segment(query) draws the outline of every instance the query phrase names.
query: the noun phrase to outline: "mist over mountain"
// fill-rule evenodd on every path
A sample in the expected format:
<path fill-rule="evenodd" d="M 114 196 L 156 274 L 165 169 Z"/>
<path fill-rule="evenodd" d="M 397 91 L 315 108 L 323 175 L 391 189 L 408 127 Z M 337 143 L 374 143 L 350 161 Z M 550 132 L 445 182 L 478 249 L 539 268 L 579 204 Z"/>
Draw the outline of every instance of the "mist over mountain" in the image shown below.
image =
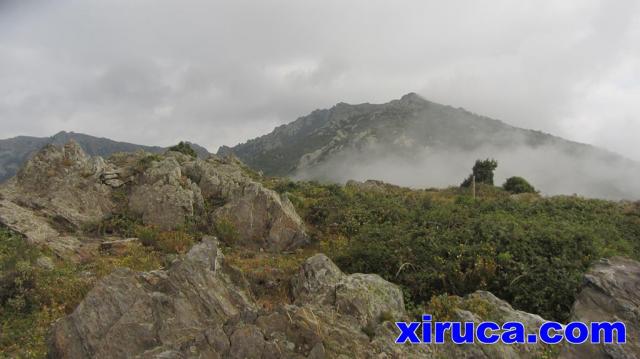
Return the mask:
<path fill-rule="evenodd" d="M 341 182 L 349 180 L 379 179 L 396 184 L 415 187 L 444 187 L 459 184 L 468 173 L 475 160 L 482 158 L 494 158 L 500 163 L 496 172 L 497 185 L 510 176 L 524 176 L 545 194 L 578 194 L 591 197 L 614 199 L 640 199 L 640 183 L 635 180 L 640 173 L 640 164 L 608 151 L 589 145 L 566 140 L 546 133 L 511 126 L 501 121 L 475 114 L 463 109 L 431 102 L 414 93 L 409 93 L 401 98 L 384 104 L 338 104 L 329 109 L 317 110 L 288 124 L 277 127 L 271 133 L 231 148 L 223 146 L 219 150 L 220 154 L 233 153 L 250 166 L 263 171 L 267 175 L 290 176 L 294 178 Z"/>
<path fill-rule="evenodd" d="M 117 152 L 133 152 L 137 150 L 142 150 L 153 153 L 159 153 L 164 152 L 167 148 L 156 146 L 148 146 L 116 141 L 106 138 L 96 137 L 80 133 L 62 131 L 50 137 L 42 137 L 20 136 L 12 138 L 0 140 L 0 182 L 1 182 L 15 175 L 19 168 L 36 152 L 44 146 L 48 144 L 63 145 L 70 140 L 76 141 L 88 155 L 106 157 Z M 205 148 L 196 144 L 189 143 L 196 152 L 199 157 L 205 157 L 210 154 Z"/>

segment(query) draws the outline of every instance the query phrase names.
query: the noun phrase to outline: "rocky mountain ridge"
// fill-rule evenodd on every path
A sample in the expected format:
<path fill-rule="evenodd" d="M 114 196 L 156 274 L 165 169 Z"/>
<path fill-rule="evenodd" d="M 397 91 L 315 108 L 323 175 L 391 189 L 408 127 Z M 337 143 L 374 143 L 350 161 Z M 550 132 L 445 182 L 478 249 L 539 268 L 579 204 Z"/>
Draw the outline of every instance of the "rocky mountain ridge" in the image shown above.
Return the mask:
<path fill-rule="evenodd" d="M 499 161 L 498 176 L 504 178 L 515 175 L 521 175 L 529 179 L 547 194 L 570 194 L 577 193 L 589 196 L 609 198 L 640 198 L 640 187 L 629 179 L 640 174 L 640 164 L 599 148 L 567 140 L 538 131 L 523 129 L 462 109 L 431 102 L 414 93 L 409 93 L 398 99 L 382 104 L 338 104 L 329 109 L 317 110 L 288 124 L 277 127 L 271 133 L 232 147 L 220 147 L 218 154 L 233 153 L 250 166 L 270 175 L 342 182 L 352 179 L 357 180 L 376 179 L 400 185 L 418 187 L 444 187 L 458 184 L 477 158 L 494 157 Z"/>
<path fill-rule="evenodd" d="M 106 157 L 117 152 L 133 152 L 137 150 L 143 150 L 152 153 L 161 153 L 167 150 L 166 148 L 155 146 L 148 146 L 116 141 L 105 138 L 101 138 L 79 133 L 62 131 L 50 137 L 43 137 L 21 136 L 0 140 L 0 183 L 14 176 L 26 161 L 34 154 L 47 144 L 63 145 L 72 140 L 76 141 L 88 155 Z M 196 144 L 189 143 L 193 149 L 197 152 L 199 157 L 205 158 L 210 154 L 205 148 Z"/>

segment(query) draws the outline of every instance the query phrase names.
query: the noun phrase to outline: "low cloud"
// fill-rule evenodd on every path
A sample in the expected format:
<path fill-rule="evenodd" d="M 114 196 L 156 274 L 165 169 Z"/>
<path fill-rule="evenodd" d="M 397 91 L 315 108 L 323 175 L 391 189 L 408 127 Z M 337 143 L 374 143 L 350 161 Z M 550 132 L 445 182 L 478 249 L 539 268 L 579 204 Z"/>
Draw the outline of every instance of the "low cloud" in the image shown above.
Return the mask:
<path fill-rule="evenodd" d="M 376 145 L 361 151 L 352 151 L 344 152 L 313 168 L 300 171 L 294 176 L 299 179 L 314 179 L 343 183 L 351 179 L 362 181 L 369 179 L 382 180 L 386 182 L 416 188 L 442 188 L 459 185 L 471 173 L 471 169 L 476 159 L 495 158 L 498 162 L 498 167 L 495 172 L 495 185 L 502 185 L 507 178 L 513 176 L 520 176 L 525 178 L 545 195 L 567 195 L 576 194 L 589 197 L 611 199 L 640 199 L 640 183 L 636 180 L 640 174 L 640 165 L 622 159 L 612 160 L 605 152 L 596 156 L 571 153 L 559 148 L 547 145 L 534 148 L 524 145 L 508 149 L 488 146 L 470 151 L 444 151 L 426 149 L 411 156 L 394 154 L 389 149 Z"/>

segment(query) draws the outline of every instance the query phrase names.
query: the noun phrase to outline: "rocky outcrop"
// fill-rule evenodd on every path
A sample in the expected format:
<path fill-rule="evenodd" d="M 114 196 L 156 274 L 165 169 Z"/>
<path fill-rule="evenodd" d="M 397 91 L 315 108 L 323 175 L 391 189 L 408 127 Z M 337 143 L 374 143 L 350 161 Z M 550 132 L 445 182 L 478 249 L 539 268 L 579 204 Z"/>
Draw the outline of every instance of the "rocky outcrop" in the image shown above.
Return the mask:
<path fill-rule="evenodd" d="M 271 251 L 279 251 L 297 248 L 309 242 L 303 224 L 289 200 L 250 178 L 243 170 L 242 164 L 233 158 L 221 158 L 213 156 L 206 160 L 197 159 L 175 152 L 169 152 L 166 156 L 157 160 L 152 160 L 133 186 L 129 202 L 129 208 L 142 216 L 143 222 L 164 229 L 171 229 L 183 224 L 185 220 L 197 214 L 208 216 L 207 220 L 215 227 L 216 222 L 225 221 L 231 224 L 239 236 L 233 244 L 257 249 L 261 248 Z"/>
<path fill-rule="evenodd" d="M 309 242 L 304 229 L 304 225 L 290 201 L 285 197 L 281 197 L 274 191 L 265 188 L 259 183 L 248 183 L 243 187 L 240 195 L 232 197 L 230 201 L 213 213 L 213 220 L 227 220 L 237 229 L 241 244 L 253 248 L 263 248 L 270 251 L 279 251 L 297 248 Z"/>
<path fill-rule="evenodd" d="M 100 181 L 99 177 L 105 165 L 103 160 L 99 157 L 92 158 L 86 155 L 77 143 L 72 141 L 61 147 L 47 145 L 24 165 L 16 177 L 3 186 L 0 192 L 5 198 L 29 209 L 33 209 L 50 218 L 55 218 L 60 224 L 73 228 L 79 228 L 82 223 L 100 220 L 113 209 L 111 198 L 110 188 Z"/>
<path fill-rule="evenodd" d="M 143 223 L 161 230 L 171 230 L 198 221 L 199 226 L 214 231 L 217 222 L 224 220 L 231 224 L 238 235 L 234 245 L 277 251 L 293 249 L 309 243 L 303 224 L 289 200 L 259 184 L 249 176 L 241 163 L 233 158 L 220 158 L 216 156 L 204 160 L 171 151 L 163 155 L 152 155 L 141 151 L 134 153 L 119 153 L 106 160 L 87 156 L 76 142 L 72 141 L 61 147 L 47 145 L 24 166 L 16 177 L 0 187 L 0 223 L 24 235 L 31 243 L 51 247 L 58 256 L 75 260 L 86 257 L 85 243 L 89 239 L 91 251 L 100 246 L 90 238 L 84 238 L 82 231 L 85 224 L 97 223 L 117 211 L 139 216 Z"/>
<path fill-rule="evenodd" d="M 565 346 L 560 354 L 560 358 L 640 358 L 640 263 L 626 258 L 615 257 L 608 259 L 604 259 L 594 264 L 585 276 L 583 286 L 572 308 L 571 321 L 591 322 L 598 321 L 621 321 L 626 324 L 627 338 L 627 343 L 623 345 L 599 345 L 585 344 L 578 346 Z"/>
<path fill-rule="evenodd" d="M 382 317 L 400 318 L 405 315 L 402 291 L 395 285 L 374 274 L 358 274 L 344 275 L 329 258 L 322 254 L 317 254 L 306 261 L 301 267 L 297 276 L 292 279 L 292 291 L 296 304 L 304 305 L 310 303 L 314 304 L 329 305 L 335 308 L 338 312 L 351 315 L 358 319 L 362 325 L 367 325 L 378 320 Z"/>
<path fill-rule="evenodd" d="M 19 233 L 23 234 L 28 242 L 35 245 L 46 245 L 60 236 L 59 232 L 55 230 L 47 220 L 43 217 L 36 215 L 34 211 L 23 207 L 11 201 L 0 199 L 0 222 L 12 230 Z"/>
<path fill-rule="evenodd" d="M 200 188 L 188 178 L 182 174 L 182 169 L 179 162 L 173 157 L 168 157 L 155 161 L 150 161 L 149 166 L 140 176 L 136 185 L 134 185 L 129 200 L 129 206 L 130 210 L 141 215 L 144 223 L 156 226 L 161 229 L 172 229 L 184 224 L 186 219 L 194 216 L 195 212 L 203 210 L 204 204 Z"/>
<path fill-rule="evenodd" d="M 114 206 L 111 195 L 111 188 L 100 181 L 100 176 L 105 166 L 105 161 L 98 157 L 93 158 L 86 155 L 76 142 L 70 142 L 64 146 L 58 147 L 51 145 L 46 146 L 31 159 L 26 164 L 13 179 L 0 187 L 0 224 L 5 226 L 23 235 L 28 242 L 34 245 L 47 247 L 59 257 L 79 262 L 89 259 L 99 247 L 98 239 L 84 237 L 77 233 L 84 223 L 98 221 L 110 213 Z"/>
<path fill-rule="evenodd" d="M 232 225 L 238 233 L 238 238 L 234 245 L 240 245 L 256 249 L 261 248 L 270 251 L 279 251 L 293 249 L 308 243 L 308 237 L 305 231 L 303 223 L 289 200 L 252 179 L 243 171 L 242 164 L 233 157 L 223 158 L 211 156 L 207 161 L 197 160 L 189 162 L 183 164 L 184 172 L 193 182 L 198 184 L 204 198 L 214 206 L 219 205 L 212 213 L 210 218 L 211 222 L 226 221 Z"/>
<path fill-rule="evenodd" d="M 182 261 L 177 262 L 167 271 L 157 271 L 139 274 L 126 269 L 118 269 L 98 283 L 71 315 L 57 322 L 52 332 L 50 356 L 54 358 L 127 358 L 135 356 L 162 358 L 175 352 L 198 353 L 204 357 L 215 357 L 216 353 L 224 352 L 230 346 L 221 326 L 231 318 L 255 307 L 244 290 L 245 283 L 232 270 L 223 268 L 222 256 L 214 239 L 206 238 L 200 243 L 193 247 Z"/>

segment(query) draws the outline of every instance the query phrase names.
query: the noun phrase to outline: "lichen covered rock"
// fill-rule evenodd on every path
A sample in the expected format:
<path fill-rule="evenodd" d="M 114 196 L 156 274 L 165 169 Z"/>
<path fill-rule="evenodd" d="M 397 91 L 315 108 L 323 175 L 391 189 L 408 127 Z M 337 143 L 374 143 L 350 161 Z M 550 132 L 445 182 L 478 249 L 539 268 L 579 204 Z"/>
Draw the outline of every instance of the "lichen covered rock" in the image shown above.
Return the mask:
<path fill-rule="evenodd" d="M 137 184 L 133 186 L 129 200 L 129 207 L 132 212 L 140 215 L 144 223 L 166 230 L 175 228 L 184 224 L 186 219 L 193 216 L 196 211 L 202 210 L 204 203 L 199 187 L 188 178 L 183 176 L 181 167 L 176 159 L 170 157 L 155 161 L 151 161 L 150 165 L 141 175 Z"/>
<path fill-rule="evenodd" d="M 603 259 L 592 266 L 585 276 L 582 288 L 573 305 L 570 320 L 585 322 L 606 321 L 610 322 L 621 321 L 626 324 L 627 343 L 623 345 L 595 345 L 591 344 L 564 346 L 559 358 L 640 358 L 640 263 L 626 258 L 615 257 L 608 259 Z"/>
<path fill-rule="evenodd" d="M 144 273 L 137 273 L 127 269 L 118 269 L 97 284 L 73 313 L 56 323 L 51 336 L 51 358 L 127 358 L 139 355 L 144 356 L 151 352 L 159 354 L 169 351 L 192 350 L 189 344 L 204 340 L 208 351 L 216 351 L 216 347 L 204 339 L 208 333 L 242 311 L 253 309 L 253 304 L 247 295 L 243 281 L 222 269 L 222 256 L 214 239 L 206 238 L 199 244 L 195 245 L 183 260 L 173 265 L 169 270 Z"/>
<path fill-rule="evenodd" d="M 98 157 L 88 157 L 76 142 L 72 141 L 61 147 L 50 145 L 46 146 L 29 160 L 13 179 L 8 182 L 0 191 L 4 197 L 25 207 L 37 210 L 48 217 L 53 218 L 67 226 L 77 228 L 83 223 L 100 220 L 113 209 L 110 187 L 102 183 L 99 177 L 104 167 L 104 161 Z"/>

